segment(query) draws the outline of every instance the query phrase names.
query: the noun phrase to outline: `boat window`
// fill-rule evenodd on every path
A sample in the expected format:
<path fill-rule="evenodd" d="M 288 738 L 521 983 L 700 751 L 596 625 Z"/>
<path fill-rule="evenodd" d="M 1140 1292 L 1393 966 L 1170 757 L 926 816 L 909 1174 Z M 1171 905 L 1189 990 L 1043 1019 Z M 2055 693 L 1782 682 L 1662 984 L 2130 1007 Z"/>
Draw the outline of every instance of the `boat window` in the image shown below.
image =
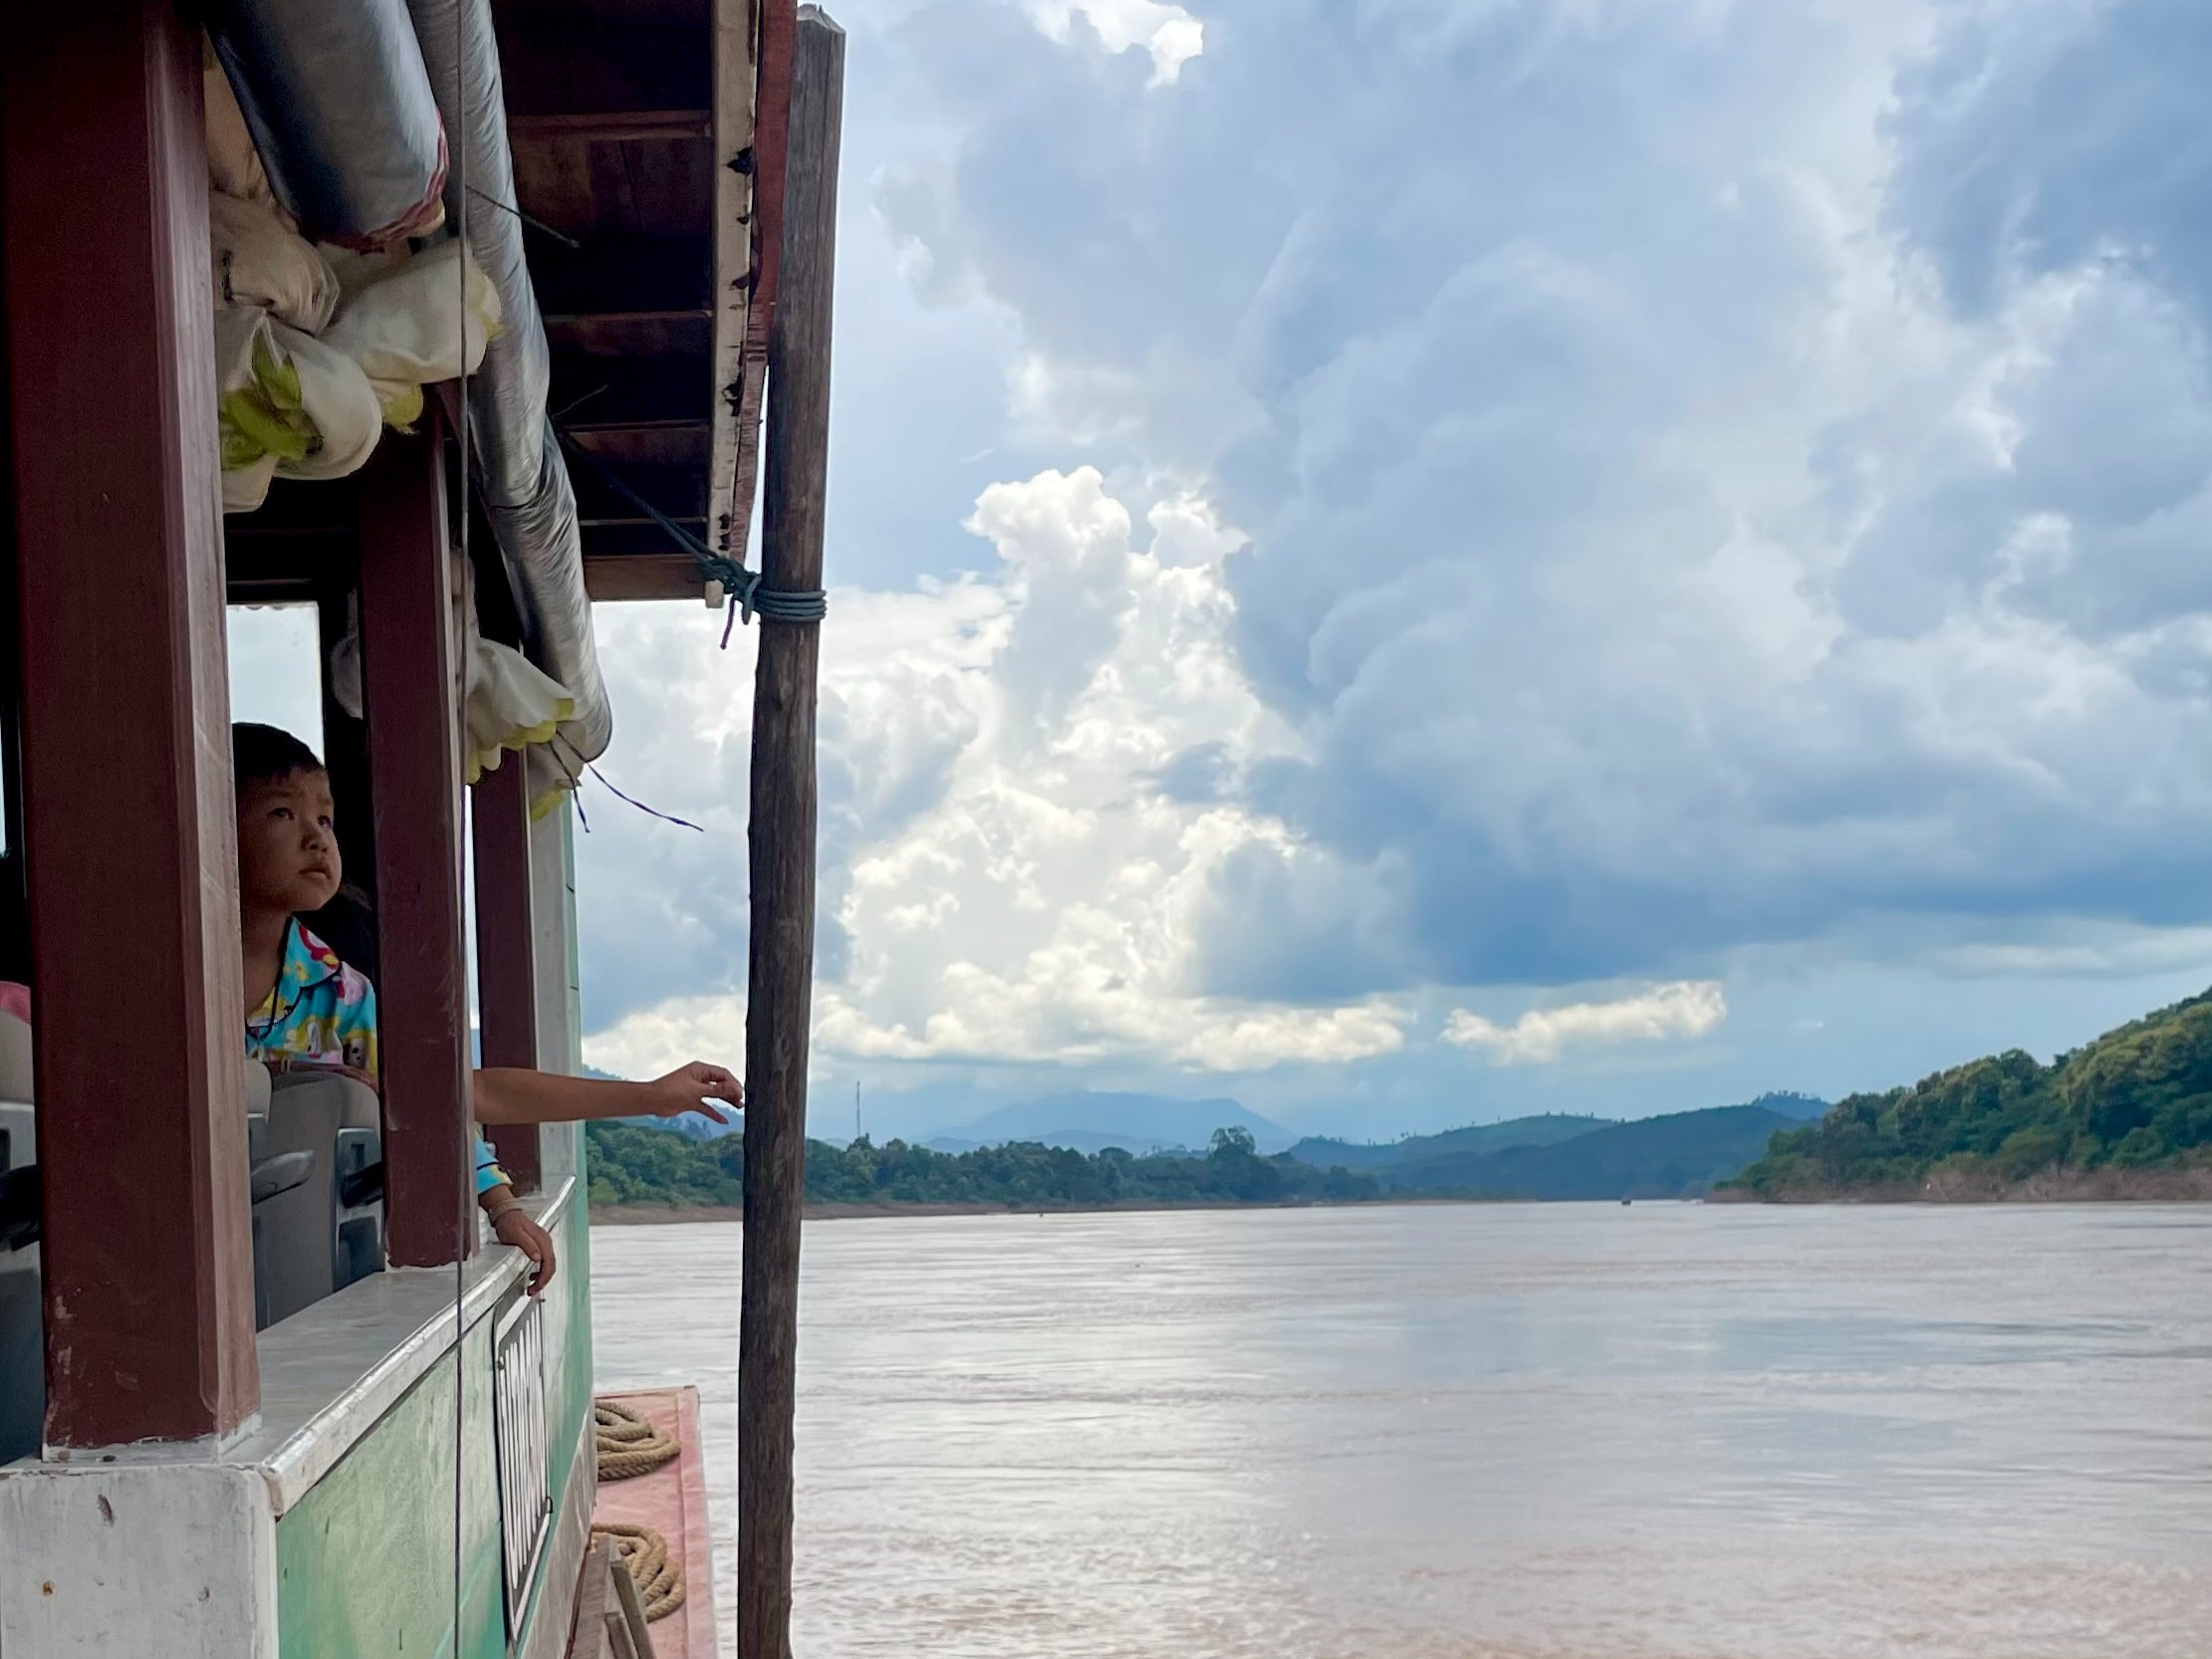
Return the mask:
<path fill-rule="evenodd" d="M 264 723 L 289 731 L 321 755 L 324 751 L 322 681 L 318 612 L 309 604 L 231 606 L 228 612 L 228 645 L 231 710 L 233 720 Z"/>
<path fill-rule="evenodd" d="M 257 1326 L 266 1328 L 381 1267 L 381 1153 L 376 1096 L 352 1080 L 295 1071 L 256 1091 L 251 1085 L 268 1077 L 249 1078 L 248 1152 L 253 1172 L 253 1229 Z M 319 613 L 312 604 L 230 606 L 227 617 L 231 716 L 287 730 L 327 759 Z M 315 929 L 358 966 L 368 961 L 364 941 L 344 934 L 339 922 L 361 920 L 351 912 L 317 916 Z"/>

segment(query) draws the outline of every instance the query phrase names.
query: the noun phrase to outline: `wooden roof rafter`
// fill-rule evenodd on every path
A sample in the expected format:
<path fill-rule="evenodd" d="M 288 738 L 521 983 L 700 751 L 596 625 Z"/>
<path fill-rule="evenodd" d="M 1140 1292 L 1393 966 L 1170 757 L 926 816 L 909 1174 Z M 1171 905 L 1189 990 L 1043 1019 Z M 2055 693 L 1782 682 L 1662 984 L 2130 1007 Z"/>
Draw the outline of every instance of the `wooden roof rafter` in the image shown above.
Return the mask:
<path fill-rule="evenodd" d="M 552 407 L 559 428 L 671 521 L 718 550 L 743 560 L 754 505 L 789 113 L 795 0 L 496 0 L 520 208 L 535 223 L 529 254 L 553 354 Z M 667 532 L 576 468 L 588 587 L 595 597 L 698 597 L 705 585 Z"/>

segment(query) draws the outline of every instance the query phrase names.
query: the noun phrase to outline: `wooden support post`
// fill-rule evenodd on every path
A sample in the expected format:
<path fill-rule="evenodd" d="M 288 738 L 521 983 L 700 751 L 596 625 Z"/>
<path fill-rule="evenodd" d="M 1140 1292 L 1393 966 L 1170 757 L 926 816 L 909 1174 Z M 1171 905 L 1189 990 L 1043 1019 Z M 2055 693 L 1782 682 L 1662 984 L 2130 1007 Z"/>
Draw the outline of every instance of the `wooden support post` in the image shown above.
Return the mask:
<path fill-rule="evenodd" d="M 526 758 L 510 754 L 496 770 L 484 773 L 470 791 L 481 1064 L 487 1066 L 531 1068 L 539 1065 L 538 1009 L 531 834 Z M 494 1149 L 518 1192 L 536 1192 L 542 1184 L 541 1131 L 536 1124 L 509 1124 L 489 1130 Z"/>
<path fill-rule="evenodd" d="M 797 1320 L 815 923 L 817 812 L 816 737 L 820 623 L 763 623 L 756 674 L 750 824 L 751 924 L 747 1021 L 743 1267 L 740 1341 L 739 1540 L 737 1629 L 739 1659 L 788 1659 L 792 1589 L 793 1462 Z M 763 585 L 768 590 L 809 591 L 822 587 L 838 173 L 846 40 L 841 28 L 811 4 L 798 9 L 779 295 L 770 348 L 762 560 Z"/>
<path fill-rule="evenodd" d="M 473 1252 L 477 1232 L 466 1201 L 472 1182 L 459 757 L 460 742 L 453 590 L 443 477 L 442 422 L 435 402 L 427 404 L 419 437 L 386 432 L 365 474 L 361 527 L 361 610 L 365 714 L 373 805 L 380 1060 L 383 1101 L 387 1255 L 397 1267 L 449 1264 Z"/>
<path fill-rule="evenodd" d="M 375 844 L 366 726 L 341 703 L 332 679 L 332 655 L 346 637 L 359 581 L 357 538 L 349 535 L 342 558 L 334 558 L 317 596 L 322 688 L 322 753 L 334 798 L 338 841 L 343 853 L 348 885 L 367 897 L 366 910 L 350 896 L 341 896 L 310 924 L 349 964 L 380 983 L 373 918 L 375 911 Z"/>
<path fill-rule="evenodd" d="M 235 810 L 230 775 L 200 40 L 169 0 L 93 0 L 13 11 L 1 53 L 6 350 L 20 598 L 26 857 L 32 922 L 39 1151 L 43 1172 L 48 1445 L 77 1447 L 220 1437 L 259 1407 L 247 1183 Z M 119 987 L 117 948 L 127 941 L 127 988 Z M 127 1043 L 119 1043 L 119 994 L 127 997 Z"/>

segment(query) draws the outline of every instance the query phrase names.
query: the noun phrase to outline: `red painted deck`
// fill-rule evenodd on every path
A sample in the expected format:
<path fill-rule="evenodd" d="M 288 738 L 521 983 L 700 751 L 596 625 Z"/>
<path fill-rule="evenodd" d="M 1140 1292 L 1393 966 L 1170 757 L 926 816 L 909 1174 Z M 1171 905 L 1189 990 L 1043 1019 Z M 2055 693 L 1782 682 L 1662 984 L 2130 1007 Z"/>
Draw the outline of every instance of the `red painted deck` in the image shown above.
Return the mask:
<path fill-rule="evenodd" d="M 648 1527 L 666 1538 L 670 1556 L 681 1564 L 686 1592 L 684 1606 L 649 1627 L 657 1659 L 717 1659 L 705 1465 L 698 1421 L 698 1390 L 688 1387 L 600 1396 L 636 1412 L 675 1434 L 681 1450 L 676 1460 L 651 1474 L 599 1485 L 593 1523 Z"/>

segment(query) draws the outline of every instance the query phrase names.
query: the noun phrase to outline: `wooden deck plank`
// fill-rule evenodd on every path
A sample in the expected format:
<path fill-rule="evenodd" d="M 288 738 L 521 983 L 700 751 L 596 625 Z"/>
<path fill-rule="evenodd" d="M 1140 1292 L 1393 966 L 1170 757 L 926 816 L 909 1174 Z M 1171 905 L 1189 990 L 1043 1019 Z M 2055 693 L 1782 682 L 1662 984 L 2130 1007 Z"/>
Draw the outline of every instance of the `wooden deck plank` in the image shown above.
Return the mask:
<path fill-rule="evenodd" d="M 600 1483 L 593 1524 L 646 1526 L 666 1538 L 671 1558 L 681 1564 L 686 1590 L 685 1605 L 650 1627 L 657 1659 L 717 1659 L 712 1566 L 712 1544 L 707 1506 L 706 1469 L 698 1420 L 699 1400 L 697 1389 L 686 1387 L 600 1396 L 633 1410 L 676 1435 L 680 1450 L 677 1460 L 655 1472 L 626 1480 Z"/>

